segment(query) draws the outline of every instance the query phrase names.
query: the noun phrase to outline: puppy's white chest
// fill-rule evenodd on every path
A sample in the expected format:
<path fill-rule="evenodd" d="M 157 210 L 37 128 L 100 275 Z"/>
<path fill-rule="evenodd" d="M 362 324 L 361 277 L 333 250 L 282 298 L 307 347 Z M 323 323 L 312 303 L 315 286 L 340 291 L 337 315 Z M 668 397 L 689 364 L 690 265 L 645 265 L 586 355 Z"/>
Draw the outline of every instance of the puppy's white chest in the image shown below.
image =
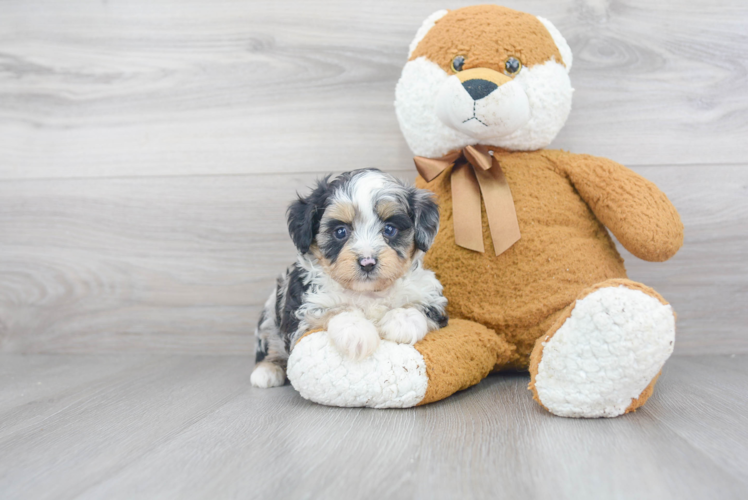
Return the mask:
<path fill-rule="evenodd" d="M 401 306 L 401 304 L 393 304 L 389 297 L 385 298 L 379 297 L 373 294 L 351 294 L 346 302 L 350 306 L 361 311 L 367 319 L 373 322 L 378 322 L 392 308 Z"/>

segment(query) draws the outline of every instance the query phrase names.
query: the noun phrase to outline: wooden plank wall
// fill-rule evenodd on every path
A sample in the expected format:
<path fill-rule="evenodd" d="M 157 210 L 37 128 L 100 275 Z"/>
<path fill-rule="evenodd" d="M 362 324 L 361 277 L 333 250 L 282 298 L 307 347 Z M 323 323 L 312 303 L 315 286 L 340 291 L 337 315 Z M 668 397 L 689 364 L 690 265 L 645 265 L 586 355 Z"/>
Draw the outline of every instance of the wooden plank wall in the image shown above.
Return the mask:
<path fill-rule="evenodd" d="M 400 134 L 392 105 L 395 85 L 411 39 L 423 18 L 442 7 L 454 8 L 470 2 L 363 2 L 131 0 L 102 2 L 21 0 L 3 4 L 0 20 L 0 350 L 8 352 L 68 352 L 159 351 L 221 354 L 250 352 L 254 322 L 277 274 L 295 255 L 284 225 L 284 209 L 295 193 L 324 173 L 376 166 L 408 179 L 414 176 L 409 150 Z M 567 38 L 575 54 L 572 81 L 576 90 L 572 115 L 552 147 L 611 157 L 657 183 L 673 199 L 686 225 L 686 246 L 671 262 L 646 264 L 624 253 L 632 278 L 652 285 L 673 303 L 679 314 L 677 354 L 748 352 L 748 77 L 748 8 L 743 0 L 591 1 L 523 0 L 503 4 L 550 18 Z"/>

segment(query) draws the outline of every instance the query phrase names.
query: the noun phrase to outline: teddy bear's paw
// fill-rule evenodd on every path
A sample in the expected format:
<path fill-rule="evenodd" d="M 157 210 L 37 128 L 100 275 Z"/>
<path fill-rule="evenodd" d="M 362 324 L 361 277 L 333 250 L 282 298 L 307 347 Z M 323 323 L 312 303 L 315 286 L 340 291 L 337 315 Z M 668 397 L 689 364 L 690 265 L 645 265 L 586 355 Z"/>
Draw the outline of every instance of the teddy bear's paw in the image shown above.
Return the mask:
<path fill-rule="evenodd" d="M 359 311 L 342 312 L 335 316 L 329 321 L 327 329 L 331 341 L 342 354 L 353 360 L 362 360 L 368 357 L 377 349 L 380 339 L 376 327 Z"/>
<path fill-rule="evenodd" d="M 542 355 L 535 378 L 536 396 L 544 407 L 556 415 L 570 417 L 614 417 L 625 413 L 659 373 L 672 352 L 675 335 L 675 317 L 670 305 L 665 305 L 656 298 L 641 291 L 620 286 L 600 288 L 576 302 L 570 316 L 555 333 L 550 333 L 543 343 Z"/>
<path fill-rule="evenodd" d="M 250 377 L 250 382 L 252 386 L 260 388 L 270 388 L 284 385 L 286 377 L 285 372 L 283 368 L 273 363 L 264 360 L 256 365 Z"/>
<path fill-rule="evenodd" d="M 428 331 L 428 327 L 427 320 L 424 314 L 418 310 L 413 308 L 396 308 L 387 312 L 379 322 L 379 328 L 383 338 L 397 343 L 408 344 L 414 344 L 422 339 Z"/>
<path fill-rule="evenodd" d="M 364 360 L 356 361 L 342 354 L 329 339 L 329 332 L 319 331 L 302 337 L 291 352 L 288 362 L 288 379 L 301 396 L 309 400 L 323 405 L 349 407 L 392 408 L 403 408 L 415 406 L 423 401 L 430 383 L 424 358 L 415 347 L 381 340 L 375 352 Z"/>

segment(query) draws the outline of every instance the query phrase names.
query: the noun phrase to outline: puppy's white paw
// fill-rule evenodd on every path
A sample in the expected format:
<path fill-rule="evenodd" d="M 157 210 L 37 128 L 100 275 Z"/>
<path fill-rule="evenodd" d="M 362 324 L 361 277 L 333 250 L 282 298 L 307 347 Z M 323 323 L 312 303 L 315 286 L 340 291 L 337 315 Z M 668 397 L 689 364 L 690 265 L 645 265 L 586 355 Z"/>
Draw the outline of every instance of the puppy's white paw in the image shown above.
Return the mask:
<path fill-rule="evenodd" d="M 252 386 L 260 388 L 268 388 L 282 386 L 285 382 L 286 377 L 283 368 L 270 362 L 264 361 L 256 365 L 251 375 L 250 380 Z"/>
<path fill-rule="evenodd" d="M 428 331 L 427 319 L 423 313 L 413 308 L 396 308 L 387 312 L 380 321 L 380 330 L 383 338 L 394 342 L 406 344 L 414 344 L 422 339 Z"/>
<path fill-rule="evenodd" d="M 366 358 L 372 354 L 378 347 L 380 339 L 377 331 L 374 325 L 359 311 L 352 311 L 350 312 L 344 312 L 335 316 L 329 321 L 327 329 L 328 334 L 333 343 L 341 353 L 355 360 L 361 360 Z"/>

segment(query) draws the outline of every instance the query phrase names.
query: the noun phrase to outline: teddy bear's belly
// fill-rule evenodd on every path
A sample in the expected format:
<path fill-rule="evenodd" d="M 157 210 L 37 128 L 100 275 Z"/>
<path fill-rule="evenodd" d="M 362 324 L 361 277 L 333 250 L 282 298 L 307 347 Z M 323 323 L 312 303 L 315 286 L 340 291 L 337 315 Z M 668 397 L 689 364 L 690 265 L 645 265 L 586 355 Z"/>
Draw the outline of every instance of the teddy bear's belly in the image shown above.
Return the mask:
<path fill-rule="evenodd" d="M 433 270 L 443 285 L 450 317 L 473 320 L 494 330 L 517 347 L 517 356 L 511 367 L 527 367 L 534 343 L 552 324 L 556 317 L 585 288 L 608 279 L 627 277 L 623 262 L 606 230 L 565 178 L 547 168 L 512 168 L 511 162 L 503 162 L 505 173 L 512 189 L 522 239 L 498 257 L 494 253 L 485 211 L 482 212 L 485 254 L 458 247 L 454 241 L 450 181 L 443 179 L 425 186 L 421 178 L 416 183 L 435 191 L 439 199 L 442 225 L 435 241 L 425 258 L 426 267 Z"/>
<path fill-rule="evenodd" d="M 611 278 L 625 278 L 626 274 L 623 262 L 602 226 L 599 232 L 585 234 L 576 227 L 557 227 L 527 228 L 522 232 L 522 239 L 501 256 L 495 256 L 489 243 L 486 254 L 475 252 L 443 242 L 437 242 L 425 258 L 426 267 L 434 270 L 444 287 L 444 295 L 449 299 L 448 310 L 450 317 L 473 320 L 495 330 L 517 347 L 517 366 L 526 367 L 535 340 L 550 327 L 557 313 L 572 302 L 584 288 Z M 445 229 L 443 238 L 452 231 Z"/>

